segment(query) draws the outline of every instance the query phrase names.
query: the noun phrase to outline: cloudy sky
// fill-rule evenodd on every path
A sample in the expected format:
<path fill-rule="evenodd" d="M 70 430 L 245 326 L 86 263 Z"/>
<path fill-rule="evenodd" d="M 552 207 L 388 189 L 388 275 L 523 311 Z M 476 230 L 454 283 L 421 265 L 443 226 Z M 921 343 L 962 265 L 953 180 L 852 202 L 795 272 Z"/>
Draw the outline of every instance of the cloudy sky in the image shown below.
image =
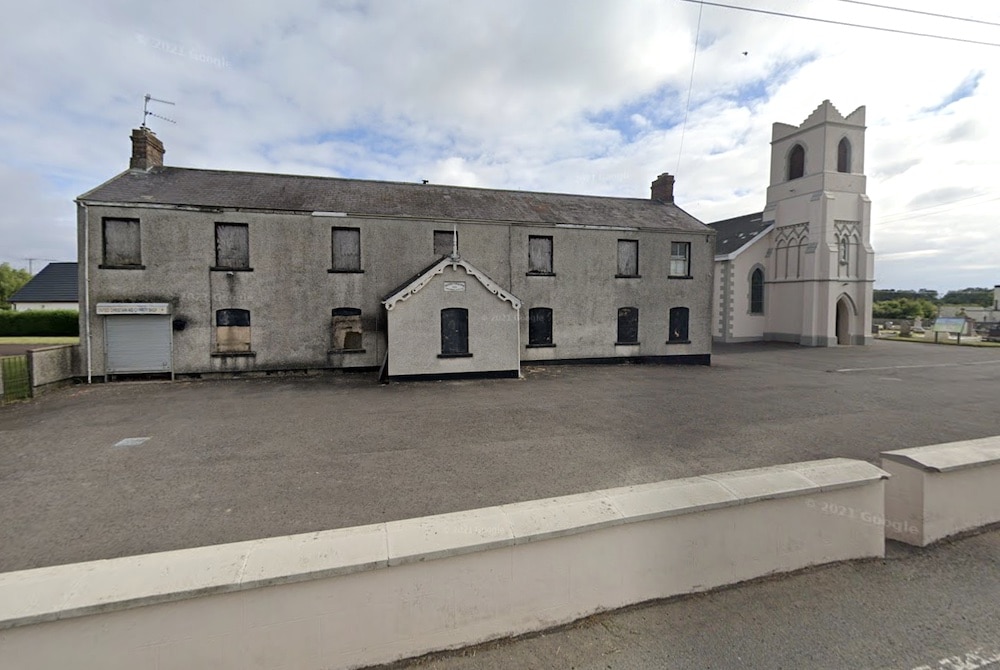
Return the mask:
<path fill-rule="evenodd" d="M 866 171 L 872 204 L 877 287 L 951 289 L 1000 283 L 1000 3 L 990 0 L 882 0 L 878 3 L 975 19 L 964 21 L 893 11 L 846 0 L 719 0 L 724 4 L 984 42 L 994 46 L 912 36 L 670 0 L 464 0 L 286 0 L 280 3 L 224 1 L 108 0 L 89 2 L 37 0 L 6 7 L 0 56 L 0 261 L 38 270 L 45 260 L 76 260 L 74 198 L 128 167 L 130 130 L 142 122 L 143 94 L 175 102 L 174 106 L 152 103 L 151 110 L 177 123 L 150 118 L 148 124 L 166 144 L 168 165 L 442 183 L 501 188 L 648 197 L 650 181 L 663 171 L 677 174 L 676 202 L 704 222 L 763 210 L 768 176 L 770 127 L 776 121 L 799 125 L 824 98 L 845 114 L 867 105 Z"/>

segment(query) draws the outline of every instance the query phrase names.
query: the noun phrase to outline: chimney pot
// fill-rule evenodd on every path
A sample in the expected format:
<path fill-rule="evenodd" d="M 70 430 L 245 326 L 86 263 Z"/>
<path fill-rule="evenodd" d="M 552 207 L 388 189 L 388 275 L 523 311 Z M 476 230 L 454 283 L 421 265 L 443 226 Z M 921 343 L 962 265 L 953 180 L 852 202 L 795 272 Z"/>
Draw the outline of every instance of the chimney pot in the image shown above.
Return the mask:
<path fill-rule="evenodd" d="M 662 173 L 651 183 L 651 199 L 666 204 L 671 204 L 675 201 L 673 192 L 674 186 L 674 176 L 667 173 Z"/>
<path fill-rule="evenodd" d="M 130 169 L 146 170 L 163 165 L 164 146 L 152 131 L 144 127 L 133 129 L 131 137 L 132 145 L 132 154 L 130 162 Z"/>

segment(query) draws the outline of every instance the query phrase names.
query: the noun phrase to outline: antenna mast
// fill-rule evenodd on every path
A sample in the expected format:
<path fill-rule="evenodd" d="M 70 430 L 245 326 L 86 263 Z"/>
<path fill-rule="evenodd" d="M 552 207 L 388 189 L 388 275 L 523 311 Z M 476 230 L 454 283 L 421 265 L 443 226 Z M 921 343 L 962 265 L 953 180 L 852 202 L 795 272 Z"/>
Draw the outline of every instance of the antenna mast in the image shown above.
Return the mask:
<path fill-rule="evenodd" d="M 148 110 L 148 105 L 150 101 L 166 104 L 173 106 L 175 103 L 170 101 L 154 98 L 148 92 L 144 97 L 143 122 L 140 128 L 146 128 L 146 119 L 150 116 L 175 124 L 177 122 Z"/>

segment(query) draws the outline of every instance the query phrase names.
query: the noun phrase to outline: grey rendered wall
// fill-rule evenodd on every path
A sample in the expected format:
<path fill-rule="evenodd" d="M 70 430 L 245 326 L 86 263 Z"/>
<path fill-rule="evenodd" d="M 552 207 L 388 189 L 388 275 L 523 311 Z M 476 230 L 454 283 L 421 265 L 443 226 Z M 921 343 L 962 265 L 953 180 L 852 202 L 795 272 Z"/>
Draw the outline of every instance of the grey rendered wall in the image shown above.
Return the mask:
<path fill-rule="evenodd" d="M 389 375 L 439 375 L 519 370 L 518 323 L 519 312 L 512 305 L 489 292 L 475 277 L 469 275 L 462 269 L 449 266 L 426 286 L 406 300 L 398 302 L 388 314 L 388 338 L 391 355 L 389 359 Z M 440 318 L 441 309 L 459 306 L 469 310 L 469 351 L 472 357 L 438 358 L 441 351 Z M 466 290 L 444 292 L 445 281 L 465 282 Z"/>

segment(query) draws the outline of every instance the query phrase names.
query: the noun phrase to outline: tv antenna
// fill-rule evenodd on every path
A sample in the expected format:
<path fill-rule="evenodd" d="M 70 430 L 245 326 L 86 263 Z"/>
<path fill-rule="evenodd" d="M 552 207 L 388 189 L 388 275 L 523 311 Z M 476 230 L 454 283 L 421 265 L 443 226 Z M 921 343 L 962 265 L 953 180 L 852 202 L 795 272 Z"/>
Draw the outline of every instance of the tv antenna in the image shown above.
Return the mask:
<path fill-rule="evenodd" d="M 173 106 L 176 103 L 169 101 L 155 98 L 147 93 L 144 97 L 143 122 L 141 126 L 142 128 L 146 128 L 146 119 L 150 116 L 175 124 L 177 122 L 148 110 L 148 106 L 151 101 L 166 104 Z"/>

